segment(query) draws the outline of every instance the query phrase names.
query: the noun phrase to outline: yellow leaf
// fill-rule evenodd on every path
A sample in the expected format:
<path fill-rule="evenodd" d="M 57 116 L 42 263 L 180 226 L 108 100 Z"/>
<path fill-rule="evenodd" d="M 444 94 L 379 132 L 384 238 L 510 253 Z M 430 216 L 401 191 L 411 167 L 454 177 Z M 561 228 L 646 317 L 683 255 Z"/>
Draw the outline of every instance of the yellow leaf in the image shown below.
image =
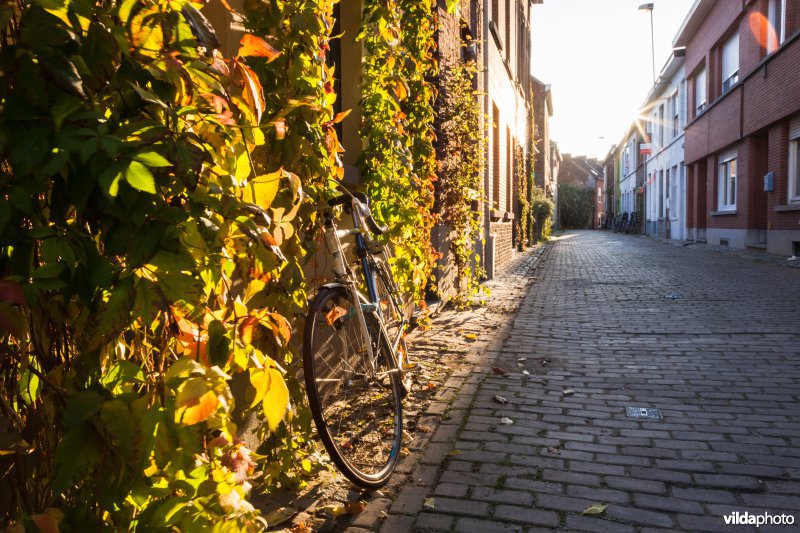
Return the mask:
<path fill-rule="evenodd" d="M 596 515 L 603 514 L 607 507 L 607 505 L 593 504 L 586 509 L 580 514 L 585 515 Z"/>
<path fill-rule="evenodd" d="M 336 518 L 341 515 L 346 514 L 346 508 L 342 505 L 332 505 L 322 508 L 334 518 Z"/>
<path fill-rule="evenodd" d="M 468 333 L 470 334 L 465 334 L 464 337 L 468 339 L 475 340 L 478 338 L 478 335 L 473 333 Z"/>
<path fill-rule="evenodd" d="M 242 188 L 242 199 L 243 201 L 255 204 L 265 209 L 270 207 L 278 191 L 284 170 L 280 169 L 272 173 L 261 175 L 247 182 Z"/>
<path fill-rule="evenodd" d="M 258 403 L 262 401 L 269 388 L 270 378 L 265 369 L 250 368 L 250 382 L 256 392 L 255 396 L 250 406 L 252 408 Z"/>
<path fill-rule="evenodd" d="M 274 368 L 270 368 L 265 371 L 269 377 L 269 385 L 262 402 L 264 414 L 267 420 L 270 431 L 275 431 L 280 423 L 284 418 L 289 408 L 289 392 L 287 387 L 280 372 Z"/>
<path fill-rule="evenodd" d="M 219 405 L 219 399 L 207 381 L 201 378 L 190 378 L 181 385 L 176 396 L 176 407 L 175 418 L 176 422 L 191 425 L 201 422 L 209 418 L 216 412 Z"/>
<path fill-rule="evenodd" d="M 244 34 L 240 42 L 241 46 L 237 55 L 244 57 L 266 57 L 269 63 L 279 56 L 281 52 L 277 50 L 266 42 L 264 39 L 251 34 Z"/>
<path fill-rule="evenodd" d="M 274 510 L 269 513 L 264 517 L 268 524 L 270 528 L 277 526 L 287 521 L 293 517 L 298 511 L 290 507 L 281 507 Z"/>

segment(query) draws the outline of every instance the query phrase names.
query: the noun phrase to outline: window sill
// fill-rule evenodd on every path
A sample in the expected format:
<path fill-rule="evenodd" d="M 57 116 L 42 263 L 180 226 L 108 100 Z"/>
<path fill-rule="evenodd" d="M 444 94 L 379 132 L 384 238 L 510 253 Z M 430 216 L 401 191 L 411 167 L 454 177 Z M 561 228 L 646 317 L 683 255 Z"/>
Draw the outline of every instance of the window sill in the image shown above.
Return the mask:
<path fill-rule="evenodd" d="M 730 209 L 728 210 L 722 210 L 714 211 L 709 214 L 712 216 L 719 216 L 734 215 L 738 214 L 736 209 Z"/>
<path fill-rule="evenodd" d="M 773 208 L 775 212 L 785 212 L 800 211 L 800 202 L 794 202 L 784 205 L 779 205 Z"/>

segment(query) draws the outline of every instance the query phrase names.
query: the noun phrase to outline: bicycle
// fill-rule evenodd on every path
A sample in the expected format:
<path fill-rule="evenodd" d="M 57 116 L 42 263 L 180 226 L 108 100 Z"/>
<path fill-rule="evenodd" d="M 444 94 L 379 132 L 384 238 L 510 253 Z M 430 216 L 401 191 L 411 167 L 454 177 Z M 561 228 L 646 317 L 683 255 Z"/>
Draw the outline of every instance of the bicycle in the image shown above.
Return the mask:
<path fill-rule="evenodd" d="M 304 376 L 311 412 L 320 437 L 333 462 L 346 477 L 359 486 L 373 490 L 386 483 L 399 460 L 403 438 L 402 415 L 402 399 L 410 388 L 408 353 L 404 337 L 409 323 L 399 293 L 388 266 L 389 255 L 385 245 L 371 237 L 383 235 L 387 230 L 372 218 L 367 197 L 362 193 L 345 193 L 325 203 L 321 210 L 325 244 L 333 264 L 334 281 L 322 286 L 311 304 L 306 320 L 303 349 Z M 360 278 L 347 263 L 340 239 L 353 236 L 361 273 Z M 333 209 L 341 205 L 353 221 L 353 229 L 337 229 Z"/>

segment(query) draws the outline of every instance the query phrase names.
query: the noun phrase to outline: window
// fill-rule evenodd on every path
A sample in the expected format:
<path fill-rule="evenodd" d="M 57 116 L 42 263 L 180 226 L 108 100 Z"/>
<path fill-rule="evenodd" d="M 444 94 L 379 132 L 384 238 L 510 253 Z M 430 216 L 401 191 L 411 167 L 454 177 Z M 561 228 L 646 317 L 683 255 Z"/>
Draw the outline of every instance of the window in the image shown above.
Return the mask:
<path fill-rule="evenodd" d="M 789 162 L 789 202 L 800 203 L 800 117 L 796 117 L 790 124 Z"/>
<path fill-rule="evenodd" d="M 677 218 L 677 213 L 678 207 L 677 203 L 678 199 L 677 186 L 680 179 L 680 175 L 678 173 L 678 166 L 674 166 L 672 170 L 671 189 L 668 193 L 670 201 L 669 202 L 670 215 L 673 219 Z"/>
<path fill-rule="evenodd" d="M 662 147 L 666 144 L 665 141 L 664 130 L 665 130 L 664 126 L 664 122 L 665 114 L 664 106 L 663 104 L 659 107 L 658 116 L 658 138 L 659 146 Z"/>
<path fill-rule="evenodd" d="M 514 183 L 513 181 L 514 159 L 514 145 L 516 142 L 512 137 L 510 128 L 506 127 L 506 150 L 507 154 L 506 167 L 506 197 L 505 212 L 512 212 Z"/>
<path fill-rule="evenodd" d="M 766 48 L 768 54 L 776 49 L 784 42 L 786 31 L 786 0 L 769 0 L 767 17 L 769 24 L 766 37 Z"/>
<path fill-rule="evenodd" d="M 659 174 L 658 181 L 659 191 L 658 196 L 659 200 L 658 211 L 658 217 L 663 219 L 664 213 L 664 174 L 663 170 L 660 170 L 658 176 Z"/>
<path fill-rule="evenodd" d="M 505 22 L 505 33 L 504 44 L 506 48 L 506 61 L 510 63 L 511 58 L 510 54 L 512 46 L 511 45 L 511 13 L 510 0 L 505 0 L 505 8 L 504 12 Z"/>
<path fill-rule="evenodd" d="M 737 153 L 734 151 L 719 156 L 718 197 L 718 211 L 732 210 L 736 210 L 736 201 Z"/>
<path fill-rule="evenodd" d="M 673 94 L 671 101 L 672 119 L 672 137 L 674 138 L 678 136 L 679 128 L 679 118 L 680 112 L 679 105 L 678 96 L 677 92 Z"/>
<path fill-rule="evenodd" d="M 491 204 L 493 209 L 500 210 L 500 172 L 501 146 L 500 141 L 501 129 L 499 125 L 500 121 L 499 108 L 493 103 L 493 113 L 492 117 L 494 126 L 492 130 L 492 150 L 493 154 L 492 167 L 492 191 Z"/>
<path fill-rule="evenodd" d="M 694 79 L 695 91 L 695 100 L 696 116 L 701 114 L 705 110 L 707 102 L 706 101 L 706 72 L 704 67 L 696 75 Z"/>
<path fill-rule="evenodd" d="M 738 82 L 739 66 L 739 36 L 736 32 L 722 47 L 721 69 L 722 81 L 722 95 L 727 92 Z"/>

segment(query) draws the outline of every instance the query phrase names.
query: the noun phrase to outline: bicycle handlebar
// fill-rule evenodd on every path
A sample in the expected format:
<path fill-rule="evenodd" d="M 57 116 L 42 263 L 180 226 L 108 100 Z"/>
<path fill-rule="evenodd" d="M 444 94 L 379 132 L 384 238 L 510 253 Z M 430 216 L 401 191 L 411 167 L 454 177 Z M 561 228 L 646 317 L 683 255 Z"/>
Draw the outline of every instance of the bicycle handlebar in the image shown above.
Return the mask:
<path fill-rule="evenodd" d="M 369 207 L 369 199 L 363 192 L 355 192 L 354 194 L 346 193 L 328 200 L 328 206 L 333 207 L 345 204 L 354 200 L 358 202 L 365 222 L 371 232 L 379 236 L 382 235 L 388 231 L 388 227 L 377 223 L 372 216 Z"/>

